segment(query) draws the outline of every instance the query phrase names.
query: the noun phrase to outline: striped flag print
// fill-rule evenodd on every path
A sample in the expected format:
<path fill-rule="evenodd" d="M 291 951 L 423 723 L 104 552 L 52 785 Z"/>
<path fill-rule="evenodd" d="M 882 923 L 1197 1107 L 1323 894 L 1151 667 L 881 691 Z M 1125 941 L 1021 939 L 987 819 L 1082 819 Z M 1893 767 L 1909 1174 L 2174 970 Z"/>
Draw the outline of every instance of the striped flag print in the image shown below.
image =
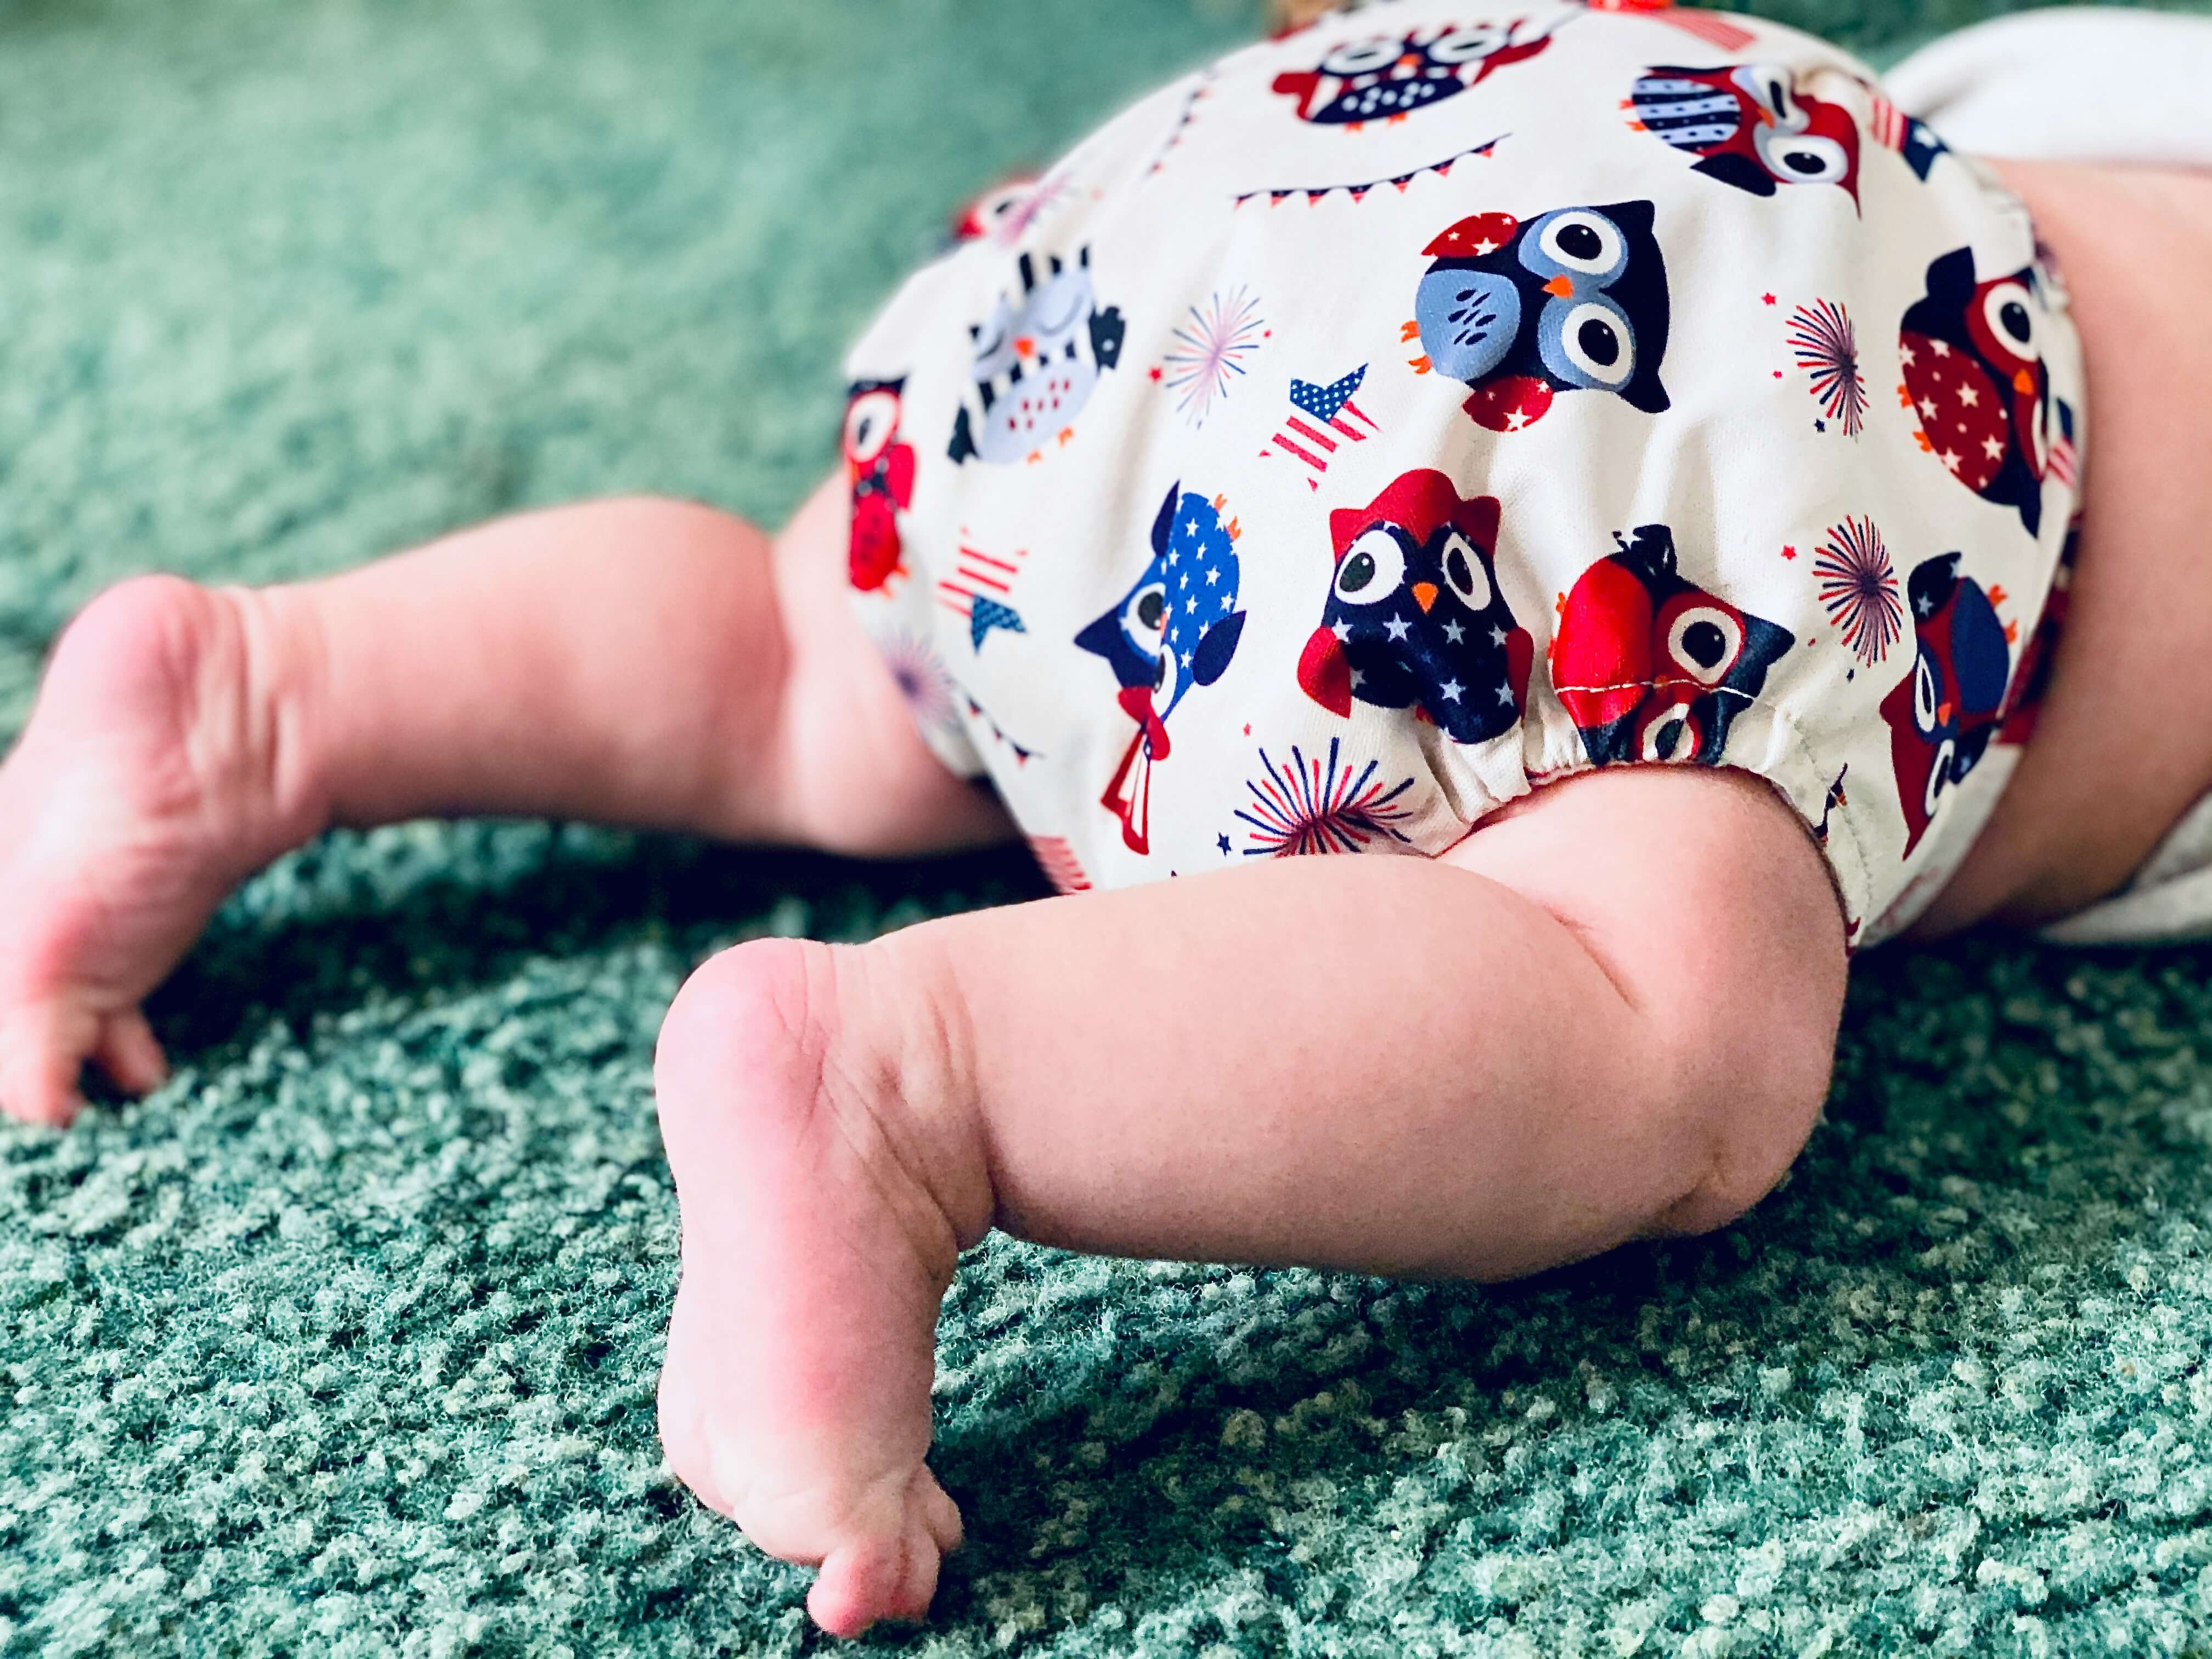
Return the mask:
<path fill-rule="evenodd" d="M 1021 617 L 1006 600 L 1013 577 L 1019 573 L 1019 561 L 1026 556 L 1026 550 L 1018 551 L 1012 562 L 963 544 L 958 548 L 954 574 L 938 582 L 938 603 L 969 621 L 971 647 L 979 650 L 985 637 L 995 629 L 1027 632 Z"/>
<path fill-rule="evenodd" d="M 1029 845 L 1043 873 L 1059 893 L 1067 894 L 1088 890 L 1092 885 L 1066 840 L 1054 836 L 1030 837 Z"/>
<path fill-rule="evenodd" d="M 1265 459 L 1278 451 L 1304 464 L 1310 471 L 1309 489 L 1318 492 L 1320 477 L 1327 471 L 1330 459 L 1343 443 L 1360 443 L 1380 428 L 1352 400 L 1368 370 L 1364 364 L 1325 386 L 1294 378 L 1290 384 L 1289 399 L 1293 410 L 1261 454 Z"/>

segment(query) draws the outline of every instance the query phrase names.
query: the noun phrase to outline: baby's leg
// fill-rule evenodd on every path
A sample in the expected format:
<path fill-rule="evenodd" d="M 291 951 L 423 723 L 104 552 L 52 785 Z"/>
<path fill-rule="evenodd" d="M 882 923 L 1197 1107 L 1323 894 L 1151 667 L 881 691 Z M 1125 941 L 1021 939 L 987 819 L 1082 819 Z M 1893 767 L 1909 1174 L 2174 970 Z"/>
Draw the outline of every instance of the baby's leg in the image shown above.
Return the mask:
<path fill-rule="evenodd" d="M 323 580 L 259 590 L 204 588 L 174 576 L 135 578 L 97 599 L 60 638 L 27 728 L 0 770 L 0 1104 L 16 1117 L 58 1123 L 73 1113 L 80 1064 L 94 1059 L 126 1090 L 158 1082 L 163 1058 L 137 1005 L 182 955 L 232 884 L 331 824 L 363 826 L 430 814 L 491 813 L 567 816 L 864 853 L 935 850 L 1004 834 L 1004 819 L 985 795 L 950 778 L 918 739 L 894 684 L 843 602 L 843 506 L 834 485 L 806 506 L 776 544 L 730 515 L 669 500 L 607 501 L 519 516 Z"/>
<path fill-rule="evenodd" d="M 660 1039 L 659 1112 L 682 1209 L 684 1267 L 661 1391 L 662 1431 L 673 1468 L 773 1553 L 823 1565 L 810 1607 L 835 1632 L 924 1609 L 957 1515 L 926 1468 L 935 1316 L 959 1251 L 993 1227 L 1085 1250 L 1496 1279 L 1593 1254 L 1636 1236 L 1715 1227 L 1765 1194 L 1796 1155 L 1823 1100 L 1845 976 L 1843 925 L 1828 878 L 1802 823 L 1765 786 L 1743 775 L 1650 768 L 1563 782 L 1440 860 L 1310 858 L 936 921 L 858 948 L 763 940 L 710 960 L 679 994 Z"/>

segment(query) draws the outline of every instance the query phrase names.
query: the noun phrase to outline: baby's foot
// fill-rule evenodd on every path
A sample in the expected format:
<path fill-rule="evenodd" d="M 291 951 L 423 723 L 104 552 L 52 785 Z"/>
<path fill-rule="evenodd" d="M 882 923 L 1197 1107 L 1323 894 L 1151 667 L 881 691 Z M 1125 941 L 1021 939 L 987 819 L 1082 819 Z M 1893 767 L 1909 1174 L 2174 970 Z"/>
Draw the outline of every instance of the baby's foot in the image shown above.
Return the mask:
<path fill-rule="evenodd" d="M 960 1540 L 959 1512 L 927 1468 L 936 1315 L 961 1245 L 988 1223 L 988 1186 L 981 1159 L 932 1122 L 931 1073 L 890 1031 L 903 994 L 872 952 L 769 939 L 723 952 L 684 985 L 662 1030 L 656 1069 L 659 1117 L 681 1206 L 683 1265 L 659 1393 L 660 1427 L 671 1467 L 708 1504 L 736 1520 L 758 1546 L 781 1559 L 822 1567 L 807 1603 L 815 1620 L 834 1634 L 856 1635 L 878 1619 L 920 1619 L 927 1611 L 942 1554 Z M 951 1192 L 969 1224 L 962 1227 L 932 1188 Z"/>
<path fill-rule="evenodd" d="M 100 596 L 65 629 L 47 668 L 29 725 L 0 769 L 0 1106 L 17 1119 L 59 1126 L 75 1115 L 81 1066 L 92 1060 L 123 1090 L 142 1093 L 162 1081 L 166 1060 L 138 1006 L 188 948 L 236 881 L 313 832 L 302 808 L 278 799 L 290 725 L 252 672 L 256 595 L 207 590 L 177 577 L 133 579 Z"/>

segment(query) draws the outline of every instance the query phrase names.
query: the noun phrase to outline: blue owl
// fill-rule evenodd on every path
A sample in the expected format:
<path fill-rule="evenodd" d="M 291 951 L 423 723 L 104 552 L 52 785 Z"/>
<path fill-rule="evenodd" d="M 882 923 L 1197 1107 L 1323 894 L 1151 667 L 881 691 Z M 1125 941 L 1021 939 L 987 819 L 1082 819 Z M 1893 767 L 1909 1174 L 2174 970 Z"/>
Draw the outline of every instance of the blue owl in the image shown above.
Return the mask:
<path fill-rule="evenodd" d="M 1034 456 L 1049 441 L 1065 441 L 1105 370 L 1116 367 L 1127 327 L 1117 307 L 1097 306 L 1087 246 L 1071 264 L 1054 255 L 1045 280 L 1039 282 L 1033 256 L 1024 252 L 1018 261 L 1023 291 L 1018 306 L 1001 295 L 985 324 L 972 325 L 971 395 L 957 411 L 947 455 L 957 464 L 973 459 L 1001 465 Z"/>
<path fill-rule="evenodd" d="M 1405 337 L 1419 337 L 1424 354 L 1411 364 L 1419 372 L 1435 371 L 1471 386 L 1465 412 L 1486 429 L 1510 433 L 1542 418 L 1555 393 L 1584 389 L 1611 392 L 1640 411 L 1656 414 L 1670 406 L 1658 374 L 1668 331 L 1669 304 L 1663 258 L 1653 232 L 1654 208 L 1649 200 L 1555 210 L 1527 222 L 1498 211 L 1471 216 L 1449 227 L 1423 250 L 1434 262 L 1416 289 L 1414 319 L 1406 325 Z"/>
<path fill-rule="evenodd" d="M 1213 684 L 1226 672 L 1236 650 L 1246 616 L 1238 607 L 1240 577 L 1236 524 L 1222 522 L 1218 504 L 1176 483 L 1168 489 L 1151 532 L 1152 558 L 1135 581 L 1114 605 L 1077 634 L 1073 644 L 1105 659 L 1119 682 L 1118 703 L 1139 727 L 1100 800 L 1121 820 L 1124 844 L 1139 854 L 1148 853 L 1150 768 L 1170 752 L 1165 721 L 1193 689 Z"/>
<path fill-rule="evenodd" d="M 1348 715 L 1353 701 L 1393 708 L 1415 708 L 1457 743 L 1480 743 L 1512 730 L 1521 721 L 1534 653 L 1533 639 L 1518 623 L 1496 583 L 1493 556 L 1499 526 L 1499 502 L 1489 495 L 1462 500 L 1449 476 L 1424 468 L 1401 476 L 1365 507 L 1339 509 L 1329 515 L 1334 559 L 1332 584 L 1321 621 L 1301 654 L 1297 672 L 1301 687 L 1313 700 L 1338 715 Z"/>

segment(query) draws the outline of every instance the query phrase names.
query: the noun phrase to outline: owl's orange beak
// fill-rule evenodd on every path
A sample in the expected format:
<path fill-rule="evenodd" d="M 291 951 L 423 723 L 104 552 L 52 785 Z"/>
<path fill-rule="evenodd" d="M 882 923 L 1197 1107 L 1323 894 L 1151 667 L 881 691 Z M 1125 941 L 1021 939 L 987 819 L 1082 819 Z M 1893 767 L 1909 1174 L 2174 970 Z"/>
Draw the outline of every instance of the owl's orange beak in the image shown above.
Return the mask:
<path fill-rule="evenodd" d="M 1425 615 L 1431 609 L 1439 590 L 1436 584 L 1426 582 L 1416 582 L 1411 586 L 1410 591 Z"/>
<path fill-rule="evenodd" d="M 1018 337 L 1012 343 L 1018 356 L 1026 358 L 1035 354 L 1035 340 L 1030 337 Z"/>
<path fill-rule="evenodd" d="M 2023 396 L 2033 395 L 2037 388 L 2033 375 L 2028 369 L 2023 368 L 2016 372 L 2012 382 L 2014 389 Z"/>
<path fill-rule="evenodd" d="M 1954 707 L 1953 702 L 1948 700 L 1937 705 L 1936 716 L 1938 725 L 1948 725 L 1951 720 Z"/>
<path fill-rule="evenodd" d="M 1563 273 L 1543 284 L 1544 291 L 1563 299 L 1571 297 L 1574 291 L 1574 286 L 1571 278 Z"/>

